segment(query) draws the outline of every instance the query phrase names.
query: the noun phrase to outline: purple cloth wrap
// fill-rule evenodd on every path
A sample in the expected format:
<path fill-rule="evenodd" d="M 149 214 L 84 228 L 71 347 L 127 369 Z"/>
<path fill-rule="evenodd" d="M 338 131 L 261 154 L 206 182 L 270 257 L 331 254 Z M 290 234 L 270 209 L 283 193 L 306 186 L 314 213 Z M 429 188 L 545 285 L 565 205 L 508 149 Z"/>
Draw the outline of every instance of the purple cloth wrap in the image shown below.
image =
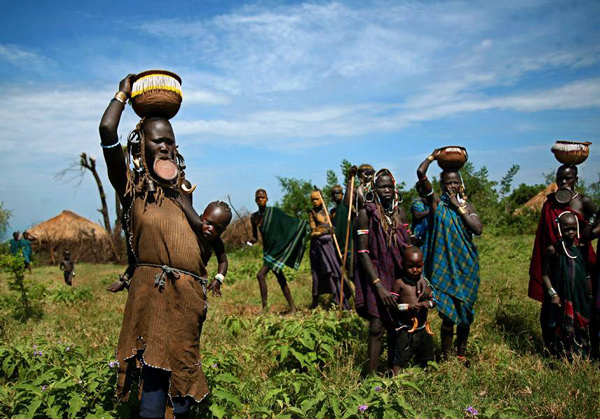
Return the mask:
<path fill-rule="evenodd" d="M 312 295 L 315 296 L 322 294 L 333 294 L 335 303 L 339 305 L 341 271 L 340 264 L 331 235 L 324 235 L 311 240 L 310 251 L 310 258 L 313 283 L 312 290 Z M 347 301 L 350 295 L 349 291 L 345 285 L 344 293 L 344 308 L 349 308 Z"/>
<path fill-rule="evenodd" d="M 372 203 L 366 203 L 365 208 L 369 220 L 368 224 L 369 232 L 369 256 L 383 287 L 391 292 L 394 281 L 402 276 L 402 257 L 403 249 L 409 244 L 409 237 L 404 225 L 400 224 L 396 230 L 392 245 L 388 248 L 386 237 L 380 222 L 380 215 L 376 205 Z M 366 318 L 376 317 L 389 324 L 393 322 L 392 314 L 384 306 L 374 288 L 368 275 L 359 260 L 360 256 L 356 254 L 355 296 L 356 313 Z M 359 237 L 355 236 L 355 244 Z"/>

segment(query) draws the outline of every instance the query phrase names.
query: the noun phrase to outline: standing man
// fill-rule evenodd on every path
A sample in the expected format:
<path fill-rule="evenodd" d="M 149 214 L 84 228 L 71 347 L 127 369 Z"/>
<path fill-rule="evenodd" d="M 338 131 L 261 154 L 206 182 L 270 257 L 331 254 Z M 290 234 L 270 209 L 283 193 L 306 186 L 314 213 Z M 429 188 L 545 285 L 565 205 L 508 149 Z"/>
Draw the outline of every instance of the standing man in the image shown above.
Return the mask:
<path fill-rule="evenodd" d="M 553 340 L 553 334 L 549 324 L 550 320 L 551 296 L 543 289 L 543 268 L 546 256 L 546 249 L 560 240 L 556 219 L 562 212 L 569 211 L 575 214 L 580 224 L 581 231 L 583 231 L 596 211 L 596 206 L 591 199 L 576 191 L 576 186 L 578 179 L 578 170 L 576 165 L 561 165 L 556 172 L 556 182 L 559 188 L 571 192 L 571 199 L 567 202 L 558 202 L 556 193 L 549 194 L 542 208 L 539 224 L 536 233 L 529 271 L 530 278 L 528 292 L 529 297 L 542 303 L 540 315 L 540 324 L 545 348 L 549 349 Z M 591 350 L 592 356 L 598 356 L 598 338 L 597 334 L 598 326 L 594 316 L 590 325 L 591 333 Z M 586 258 L 591 264 L 595 263 L 596 255 L 592 246 L 588 246 Z M 597 281 L 592 281 L 593 292 L 597 292 Z"/>
<path fill-rule="evenodd" d="M 429 165 L 437 157 L 439 150 L 435 151 L 422 162 L 417 171 L 417 175 L 431 212 L 428 242 L 426 248 L 425 274 L 435 291 L 442 323 L 441 332 L 441 341 L 443 356 L 447 359 L 451 354 L 455 324 L 456 326 L 456 342 L 458 358 L 466 361 L 467 342 L 474 316 L 474 305 L 476 301 L 480 281 L 478 253 L 472 235 L 481 235 L 483 230 L 482 224 L 473 206 L 467 202 L 461 177 L 458 171 L 445 169 L 441 174 L 442 197 L 434 193 L 431 184 L 426 175 Z"/>
<path fill-rule="evenodd" d="M 280 209 L 276 207 L 267 207 L 268 198 L 265 189 L 258 189 L 255 193 L 255 201 L 259 210 L 251 215 L 252 234 L 253 236 L 252 245 L 258 241 L 258 231 L 260 231 L 263 243 L 263 265 L 257 274 L 261 296 L 263 312 L 267 310 L 268 292 L 266 281 L 266 276 L 269 271 L 273 271 L 290 308 L 290 313 L 296 313 L 296 308 L 282 268 L 286 266 L 297 270 L 304 254 L 307 225 L 306 221 L 297 219 L 286 214 Z"/>

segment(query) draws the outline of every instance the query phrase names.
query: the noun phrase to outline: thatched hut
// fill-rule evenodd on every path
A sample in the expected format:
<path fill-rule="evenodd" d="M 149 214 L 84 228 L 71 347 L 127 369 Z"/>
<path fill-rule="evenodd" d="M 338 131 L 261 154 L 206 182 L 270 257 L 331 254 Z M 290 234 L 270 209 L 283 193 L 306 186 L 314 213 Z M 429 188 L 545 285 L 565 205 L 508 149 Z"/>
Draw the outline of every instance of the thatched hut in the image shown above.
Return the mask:
<path fill-rule="evenodd" d="M 552 183 L 545 189 L 541 191 L 528 201 L 519 208 L 515 210 L 514 215 L 520 215 L 529 210 L 537 211 L 541 211 L 548 194 L 556 192 L 558 188 L 557 183 Z"/>
<path fill-rule="evenodd" d="M 38 252 L 48 252 L 52 265 L 62 258 L 63 250 L 69 250 L 74 261 L 102 262 L 112 258 L 113 250 L 111 239 L 105 228 L 69 210 L 64 210 L 62 213 L 29 229 L 24 233 L 31 242 L 34 249 Z"/>

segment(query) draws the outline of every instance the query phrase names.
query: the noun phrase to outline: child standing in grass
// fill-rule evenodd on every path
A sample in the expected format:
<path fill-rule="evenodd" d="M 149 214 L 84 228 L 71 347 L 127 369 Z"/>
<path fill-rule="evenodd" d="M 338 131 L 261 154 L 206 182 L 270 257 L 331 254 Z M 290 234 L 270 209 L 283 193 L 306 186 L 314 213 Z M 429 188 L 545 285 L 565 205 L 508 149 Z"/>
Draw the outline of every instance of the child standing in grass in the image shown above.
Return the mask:
<path fill-rule="evenodd" d="M 62 253 L 64 258 L 61 262 L 59 268 L 63 270 L 65 283 L 69 286 L 72 286 L 73 279 L 75 275 L 74 265 L 75 265 L 70 256 L 70 251 L 66 250 Z"/>
<path fill-rule="evenodd" d="M 392 294 L 396 297 L 398 312 L 395 318 L 397 337 L 394 360 L 393 372 L 395 376 L 401 369 L 405 368 L 413 357 L 423 368 L 434 359 L 432 334 L 427 321 L 428 310 L 435 307 L 436 303 L 431 289 L 428 285 L 420 298 L 417 292 L 417 282 L 422 278 L 423 264 L 423 253 L 417 246 L 406 247 L 403 254 L 404 274 L 401 278 L 396 279 L 392 288 Z"/>
<path fill-rule="evenodd" d="M 546 292 L 546 298 L 550 305 L 549 327 L 552 334 L 552 339 L 550 343 L 550 350 L 553 355 L 564 356 L 571 358 L 573 354 L 588 357 L 590 349 L 590 320 L 592 312 L 592 291 L 589 273 L 590 267 L 587 248 L 590 244 L 580 245 L 579 240 L 579 222 L 575 214 L 569 211 L 565 211 L 559 215 L 557 220 L 559 236 L 559 240 L 547 248 L 543 274 L 543 281 Z"/>

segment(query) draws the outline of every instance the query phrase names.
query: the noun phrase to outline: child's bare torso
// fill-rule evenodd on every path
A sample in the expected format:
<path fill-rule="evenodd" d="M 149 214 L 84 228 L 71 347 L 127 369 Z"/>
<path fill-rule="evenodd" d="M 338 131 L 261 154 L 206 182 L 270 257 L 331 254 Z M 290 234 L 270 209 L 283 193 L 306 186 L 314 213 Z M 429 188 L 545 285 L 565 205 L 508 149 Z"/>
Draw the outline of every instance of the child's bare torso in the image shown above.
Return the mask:
<path fill-rule="evenodd" d="M 392 291 L 398 295 L 396 298 L 398 304 L 409 304 L 412 306 L 424 300 L 417 296 L 417 286 L 409 283 L 402 279 L 397 279 L 394 283 Z M 412 326 L 413 322 L 411 318 L 416 317 L 419 323 L 419 327 L 425 324 L 427 317 L 427 310 L 423 309 L 416 312 L 414 310 L 404 311 L 398 311 L 398 319 L 402 324 Z"/>

